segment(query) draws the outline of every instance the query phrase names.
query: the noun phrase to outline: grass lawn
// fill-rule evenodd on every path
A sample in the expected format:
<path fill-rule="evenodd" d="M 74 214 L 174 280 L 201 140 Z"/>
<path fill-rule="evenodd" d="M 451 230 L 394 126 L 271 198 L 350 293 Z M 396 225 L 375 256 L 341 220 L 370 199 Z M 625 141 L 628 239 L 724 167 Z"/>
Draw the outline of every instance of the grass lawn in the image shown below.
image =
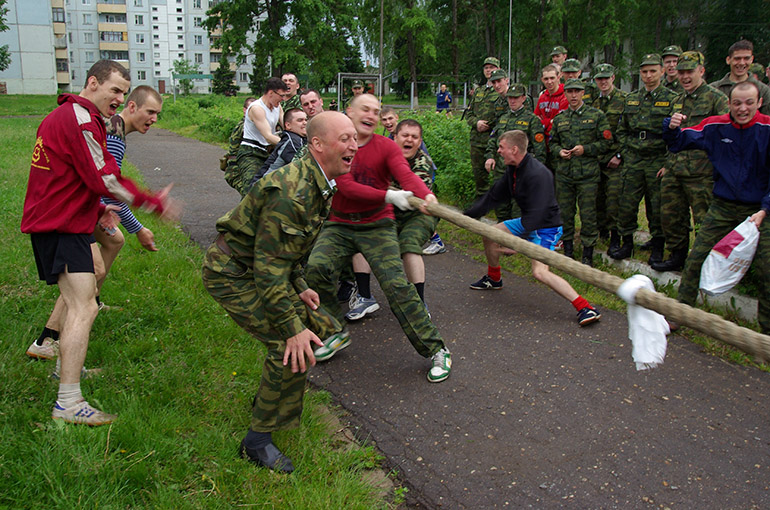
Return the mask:
<path fill-rule="evenodd" d="M 4 119 L 0 127 L 0 181 L 5 195 L 0 207 L 2 276 L 0 280 L 3 349 L 0 353 L 4 391 L 0 395 L 0 508 L 230 508 L 237 507 L 314 509 L 387 508 L 395 503 L 384 500 L 364 478 L 380 461 L 373 447 L 347 447 L 328 431 L 329 395 L 323 392 L 308 393 L 301 429 L 274 434 L 276 442 L 299 467 L 290 477 L 256 467 L 236 457 L 236 448 L 248 426 L 250 403 L 261 373 L 264 349 L 234 324 L 204 290 L 200 281 L 201 252 L 178 227 L 164 225 L 145 215 L 138 216 L 154 233 L 161 251 L 153 254 L 142 249 L 134 236 L 130 236 L 101 292 L 105 302 L 118 309 L 100 313 L 93 327 L 86 366 L 103 368 L 101 376 L 83 382 L 84 395 L 95 405 L 120 416 L 114 425 L 95 428 L 53 422 L 50 416 L 58 385 L 49 378 L 53 363 L 29 360 L 23 353 L 44 325 L 58 292 L 38 280 L 29 238 L 18 231 L 38 118 Z M 16 101 L 17 111 L 2 99 L 0 109 L 7 113 L 45 111 L 47 103 L 37 98 Z M 136 179 L 137 171 L 127 164 L 124 171 Z"/>

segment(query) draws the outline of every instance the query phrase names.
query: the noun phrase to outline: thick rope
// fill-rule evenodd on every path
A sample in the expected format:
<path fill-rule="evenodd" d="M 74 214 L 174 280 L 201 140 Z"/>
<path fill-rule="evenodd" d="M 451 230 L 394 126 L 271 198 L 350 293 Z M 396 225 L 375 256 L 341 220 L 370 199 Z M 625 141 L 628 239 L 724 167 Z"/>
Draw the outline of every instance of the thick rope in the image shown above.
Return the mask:
<path fill-rule="evenodd" d="M 759 361 L 770 360 L 770 337 L 737 325 L 718 316 L 679 302 L 660 293 L 641 288 L 636 295 L 636 303 L 648 309 L 653 310 L 678 323 L 689 327 L 715 339 L 728 343 L 747 353 L 754 355 Z M 495 242 L 571 275 L 583 281 L 613 294 L 617 294 L 618 287 L 624 282 L 623 278 L 608 274 L 567 257 L 504 232 L 439 204 L 427 205 L 427 210 L 434 216 L 447 220 L 465 229 L 483 236 Z M 416 197 L 409 197 L 410 204 L 417 208 L 424 202 Z"/>

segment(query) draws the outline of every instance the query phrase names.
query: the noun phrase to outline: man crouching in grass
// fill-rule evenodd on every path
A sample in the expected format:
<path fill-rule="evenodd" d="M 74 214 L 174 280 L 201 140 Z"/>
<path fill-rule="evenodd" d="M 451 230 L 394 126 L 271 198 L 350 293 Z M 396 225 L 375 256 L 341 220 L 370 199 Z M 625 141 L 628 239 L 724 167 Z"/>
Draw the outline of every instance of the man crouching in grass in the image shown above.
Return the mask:
<path fill-rule="evenodd" d="M 307 127 L 309 153 L 259 180 L 236 207 L 217 221 L 218 237 L 208 250 L 203 269 L 203 282 L 210 294 L 241 327 L 265 345 L 267 352 L 262 372 L 262 379 L 254 404 L 250 428 L 240 446 L 240 455 L 257 464 L 277 471 L 289 473 L 294 470 L 291 460 L 280 452 L 272 441 L 271 432 L 299 427 L 301 417 L 307 365 L 316 365 L 311 343 L 321 346 L 324 340 L 336 337 L 344 340 L 349 334 L 334 317 L 321 308 L 318 294 L 303 279 L 301 264 L 311 249 L 321 226 L 329 213 L 336 178 L 349 172 L 358 149 L 356 131 L 349 119 L 339 112 L 323 112 L 314 117 Z"/>

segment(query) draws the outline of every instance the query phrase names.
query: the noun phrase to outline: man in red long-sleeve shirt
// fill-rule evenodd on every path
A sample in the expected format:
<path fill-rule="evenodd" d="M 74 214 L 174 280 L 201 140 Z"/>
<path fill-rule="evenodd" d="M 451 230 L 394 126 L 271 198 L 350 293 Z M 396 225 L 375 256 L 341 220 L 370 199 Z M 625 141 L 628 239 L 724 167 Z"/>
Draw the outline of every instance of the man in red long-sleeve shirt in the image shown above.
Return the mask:
<path fill-rule="evenodd" d="M 341 269 L 357 253 L 361 253 L 367 260 L 405 334 L 420 355 L 431 358 L 432 365 L 427 377 L 430 382 L 439 382 L 448 378 L 451 368 L 451 356 L 429 315 L 414 286 L 408 282 L 403 269 L 395 225 L 393 204 L 403 210 L 413 209 L 407 200 L 413 193 L 428 203 L 435 203 L 436 199 L 419 177 L 414 174 L 396 143 L 385 137 L 373 133 L 379 121 L 380 103 L 374 95 L 362 94 L 352 100 L 347 112 L 356 129 L 359 148 L 354 158 L 351 172 L 336 179 L 338 190 L 333 199 L 330 215 L 317 239 L 306 268 L 306 279 L 310 287 L 317 291 L 325 308 L 342 322 L 343 315 L 336 297 L 335 286 Z M 335 336 L 315 351 L 316 361 L 325 361 L 350 344 L 349 337 Z M 393 178 L 401 185 L 402 190 L 388 189 Z"/>
<path fill-rule="evenodd" d="M 22 232 L 30 234 L 40 279 L 51 285 L 57 284 L 67 308 L 60 338 L 60 388 L 51 417 L 73 423 L 100 425 L 111 423 L 116 418 L 89 405 L 83 397 L 80 388 L 80 377 L 87 350 L 90 329 L 98 311 L 93 259 L 90 245 L 94 241 L 93 232 L 98 220 L 104 227 L 115 226 L 108 208 L 99 201 L 103 195 L 156 212 L 171 220 L 179 213 L 179 207 L 168 198 L 168 187 L 154 196 L 143 192 L 131 181 L 121 176 L 117 163 L 106 149 L 106 130 L 102 117 L 112 117 L 130 87 L 130 75 L 124 67 L 114 61 L 99 60 L 88 72 L 85 86 L 79 95 L 62 94 L 58 100 L 60 106 L 47 116 L 40 125 L 33 153 L 21 227 Z"/>
<path fill-rule="evenodd" d="M 542 122 L 547 139 L 549 139 L 552 121 L 555 116 L 562 111 L 568 109 L 568 103 L 564 91 L 564 85 L 560 83 L 560 70 L 555 64 L 549 64 L 542 69 L 541 76 L 541 80 L 545 88 L 538 100 L 534 112 Z"/>

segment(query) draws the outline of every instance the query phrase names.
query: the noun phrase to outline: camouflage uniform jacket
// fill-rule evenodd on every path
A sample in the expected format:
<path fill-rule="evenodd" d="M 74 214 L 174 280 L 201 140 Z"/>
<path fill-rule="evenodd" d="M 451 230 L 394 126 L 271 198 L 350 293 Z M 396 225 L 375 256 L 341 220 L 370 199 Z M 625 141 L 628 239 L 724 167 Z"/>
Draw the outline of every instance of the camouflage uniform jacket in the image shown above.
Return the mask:
<path fill-rule="evenodd" d="M 631 151 L 644 155 L 661 155 L 666 153 L 666 146 L 662 138 L 663 119 L 670 116 L 675 112 L 674 107 L 676 94 L 660 84 L 655 90 L 649 92 L 643 87 L 630 93 L 626 96 L 623 114 L 619 123 L 616 135 L 619 141 L 621 154 Z"/>
<path fill-rule="evenodd" d="M 228 165 L 231 164 L 235 164 L 243 136 L 245 117 L 242 117 L 231 133 L 228 142 L 228 151 L 226 155 Z"/>
<path fill-rule="evenodd" d="M 296 94 L 289 99 L 283 102 L 281 106 L 282 106 L 284 113 L 290 109 L 294 108 L 301 109 L 300 94 L 299 89 Z"/>
<path fill-rule="evenodd" d="M 470 141 L 471 145 L 484 148 L 488 141 L 489 133 L 494 127 L 496 120 L 507 108 L 507 103 L 504 108 L 497 100 L 500 96 L 491 86 L 481 85 L 476 90 L 473 96 L 466 112 L 466 121 L 471 128 L 470 137 Z M 490 127 L 490 131 L 479 132 L 477 129 L 477 121 L 482 120 L 487 121 Z"/>
<path fill-rule="evenodd" d="M 728 100 L 727 96 L 717 89 L 703 82 L 693 93 L 682 93 L 675 99 L 675 110 L 684 114 L 688 117 L 681 124 L 682 128 L 697 126 L 701 121 L 710 116 L 722 115 L 729 112 Z M 705 151 L 697 150 L 687 150 L 675 154 L 670 152 L 667 157 L 666 168 L 671 171 L 685 170 L 698 175 L 710 174 L 713 170 Z"/>
<path fill-rule="evenodd" d="M 674 81 L 668 82 L 665 76 L 662 79 L 662 84 L 667 88 L 677 94 L 680 94 L 684 92 L 684 90 L 680 83 L 678 79 L 672 80 Z"/>
<path fill-rule="evenodd" d="M 407 160 L 413 173 L 418 176 L 429 189 L 432 189 L 434 181 L 434 165 L 432 160 L 428 154 L 421 149 L 420 148 L 412 159 Z M 391 185 L 390 189 L 398 190 L 402 189 L 399 183 L 394 180 Z"/>
<path fill-rule="evenodd" d="M 569 108 L 561 112 L 553 119 L 551 133 L 551 140 L 549 145 L 555 164 L 556 173 L 562 173 L 576 177 L 599 176 L 600 170 L 598 158 L 606 152 L 612 142 L 612 135 L 606 115 L 599 109 L 589 106 L 584 103 L 576 111 Z M 584 150 L 583 155 L 569 159 L 564 159 L 559 156 L 559 152 L 563 149 L 571 149 L 577 145 L 582 145 Z"/>
<path fill-rule="evenodd" d="M 747 80 L 755 84 L 756 84 L 759 89 L 760 95 L 760 99 L 762 99 L 762 105 L 759 109 L 760 113 L 767 115 L 770 115 L 770 86 L 758 81 L 751 76 Z M 723 79 L 710 83 L 709 85 L 719 90 L 729 98 L 729 94 L 732 87 L 735 83 L 730 80 L 730 73 L 727 73 Z"/>
<path fill-rule="evenodd" d="M 596 108 L 602 110 L 605 114 L 609 123 L 610 129 L 613 134 L 613 140 L 608 151 L 600 157 L 600 161 L 605 165 L 618 152 L 620 147 L 617 135 L 618 124 L 623 113 L 627 93 L 614 86 L 607 96 L 598 95 L 591 105 Z"/>
<path fill-rule="evenodd" d="M 507 99 L 506 104 L 507 111 L 498 119 L 494 129 L 491 132 L 486 148 L 485 159 L 491 159 L 496 158 L 496 164 L 503 165 L 502 161 L 497 154 L 499 136 L 507 131 L 514 130 L 520 130 L 526 133 L 528 138 L 528 152 L 533 155 L 541 162 L 545 163 L 546 159 L 546 148 L 543 124 L 538 117 L 530 110 L 523 106 L 518 110 L 514 112 L 507 107 Z"/>
<path fill-rule="evenodd" d="M 299 294 L 308 288 L 303 276 L 301 263 L 309 252 L 330 210 L 331 200 L 335 190 L 311 155 L 307 156 L 267 175 L 255 184 L 236 207 L 217 221 L 216 227 L 232 252 L 232 258 L 247 271 L 251 271 L 266 317 L 283 338 L 288 338 L 301 332 L 306 327 L 296 313 L 291 295 L 293 291 Z"/>
<path fill-rule="evenodd" d="M 594 80 L 590 78 L 584 78 L 580 80 L 585 84 L 585 88 L 583 98 L 583 102 L 590 105 L 599 97 L 600 93 L 596 84 Z"/>

